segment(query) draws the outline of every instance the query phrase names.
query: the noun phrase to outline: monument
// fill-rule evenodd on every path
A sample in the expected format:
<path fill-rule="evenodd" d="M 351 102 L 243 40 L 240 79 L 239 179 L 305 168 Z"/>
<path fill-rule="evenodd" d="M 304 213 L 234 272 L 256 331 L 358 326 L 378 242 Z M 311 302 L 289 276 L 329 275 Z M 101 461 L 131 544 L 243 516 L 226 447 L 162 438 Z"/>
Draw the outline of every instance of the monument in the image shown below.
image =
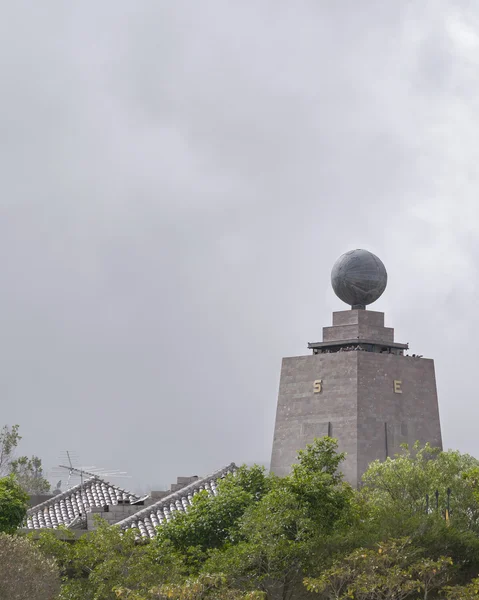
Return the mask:
<path fill-rule="evenodd" d="M 405 354 L 408 344 L 394 342 L 394 329 L 384 326 L 384 313 L 366 310 L 366 306 L 377 300 L 385 290 L 387 283 L 387 272 L 380 259 L 366 250 L 353 250 L 341 256 L 333 266 L 331 277 L 332 287 L 339 298 L 350 305 L 352 309 L 333 313 L 332 327 L 323 327 L 323 342 L 308 343 L 312 355 L 283 358 L 280 383 L 271 464 L 271 471 L 280 476 L 286 475 L 295 461 L 298 451 L 318 437 L 328 435 L 337 439 L 340 451 L 346 452 L 346 458 L 342 468 L 346 480 L 356 487 L 371 461 L 376 459 L 383 460 L 399 452 L 401 444 L 430 443 L 436 447 L 442 447 L 441 433 L 435 375 L 434 362 L 421 356 Z"/>

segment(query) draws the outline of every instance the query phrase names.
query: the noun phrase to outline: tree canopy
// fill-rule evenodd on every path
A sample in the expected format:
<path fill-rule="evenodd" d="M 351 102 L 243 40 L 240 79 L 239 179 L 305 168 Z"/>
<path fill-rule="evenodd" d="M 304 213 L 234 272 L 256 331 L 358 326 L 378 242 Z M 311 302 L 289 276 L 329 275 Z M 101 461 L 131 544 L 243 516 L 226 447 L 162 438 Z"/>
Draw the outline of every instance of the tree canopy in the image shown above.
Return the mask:
<path fill-rule="evenodd" d="M 50 484 L 44 476 L 41 459 L 36 456 L 30 458 L 23 456 L 10 462 L 10 471 L 13 475 L 21 487 L 30 495 L 37 494 L 44 494 L 50 492 Z"/>
<path fill-rule="evenodd" d="M 50 485 L 48 481 L 44 476 L 41 459 L 36 456 L 29 458 L 26 456 L 21 456 L 15 459 L 15 451 L 19 443 L 22 438 L 19 433 L 19 425 L 10 426 L 6 425 L 0 429 L 0 475 L 12 474 L 21 487 L 30 495 L 35 494 L 42 494 L 50 491 Z"/>
<path fill-rule="evenodd" d="M 14 452 L 21 438 L 18 432 L 20 427 L 17 425 L 10 426 L 5 425 L 0 430 L 0 475 L 4 475 L 10 473 L 10 465 L 13 458 Z"/>
<path fill-rule="evenodd" d="M 12 475 L 0 479 L 0 532 L 13 533 L 21 524 L 26 516 L 27 508 L 28 496 L 20 485 L 16 481 Z"/>
<path fill-rule="evenodd" d="M 158 528 L 158 536 L 152 540 L 140 540 L 132 529 L 125 532 L 102 521 L 96 531 L 87 534 L 74 543 L 63 541 L 51 532 L 42 532 L 35 544 L 45 556 L 57 562 L 62 578 L 61 600 L 112 600 L 125 597 L 131 600 L 174 599 L 178 600 L 221 599 L 246 599 L 287 600 L 305 597 L 341 600 L 467 599 L 479 596 L 479 463 L 473 457 L 452 451 L 442 452 L 429 446 L 406 448 L 396 458 L 371 464 L 358 491 L 344 482 L 340 470 L 344 455 L 338 452 L 336 441 L 328 437 L 317 440 L 301 451 L 290 475 L 281 478 L 267 473 L 260 466 L 242 467 L 218 482 L 216 495 L 197 493 L 188 512 L 179 514 Z"/>
<path fill-rule="evenodd" d="M 7 600 L 52 600 L 57 597 L 60 590 L 60 581 L 57 567 L 54 561 L 45 557 L 37 546 L 25 538 L 0 533 L 0 598 Z"/>

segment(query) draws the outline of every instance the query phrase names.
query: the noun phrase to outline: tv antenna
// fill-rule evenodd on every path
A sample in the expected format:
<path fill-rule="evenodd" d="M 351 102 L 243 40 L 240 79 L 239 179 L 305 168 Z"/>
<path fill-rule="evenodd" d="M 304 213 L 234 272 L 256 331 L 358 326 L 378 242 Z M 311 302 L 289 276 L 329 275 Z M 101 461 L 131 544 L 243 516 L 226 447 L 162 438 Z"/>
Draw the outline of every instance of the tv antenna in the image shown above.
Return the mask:
<path fill-rule="evenodd" d="M 120 478 L 130 478 L 127 472 L 116 469 L 104 469 L 93 465 L 91 466 L 82 466 L 78 465 L 78 456 L 72 451 L 66 450 L 62 455 L 60 460 L 63 463 L 58 465 L 59 473 L 63 473 L 66 469 L 68 472 L 68 477 L 66 486 L 66 490 L 75 485 L 72 480 L 79 479 L 82 486 L 85 477 L 89 479 L 93 477 L 113 479 Z"/>

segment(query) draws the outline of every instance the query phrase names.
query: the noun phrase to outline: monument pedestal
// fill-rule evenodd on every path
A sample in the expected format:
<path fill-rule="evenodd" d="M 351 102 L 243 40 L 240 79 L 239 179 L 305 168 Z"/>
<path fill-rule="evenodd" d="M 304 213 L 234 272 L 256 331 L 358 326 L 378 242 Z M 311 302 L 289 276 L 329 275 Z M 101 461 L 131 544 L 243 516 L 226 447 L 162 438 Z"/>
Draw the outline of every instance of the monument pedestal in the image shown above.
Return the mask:
<path fill-rule="evenodd" d="M 403 354 L 409 345 L 394 343 L 394 329 L 384 327 L 384 313 L 357 309 L 333 313 L 333 326 L 323 328 L 323 342 L 308 344 L 314 355 L 283 358 L 271 463 L 271 471 L 280 476 L 289 473 L 298 451 L 318 437 L 328 435 L 338 439 L 339 451 L 347 453 L 343 468 L 346 480 L 356 487 L 370 462 L 376 459 L 382 460 L 400 451 L 401 444 L 429 443 L 439 448 L 442 444 L 434 366 L 433 360 Z"/>

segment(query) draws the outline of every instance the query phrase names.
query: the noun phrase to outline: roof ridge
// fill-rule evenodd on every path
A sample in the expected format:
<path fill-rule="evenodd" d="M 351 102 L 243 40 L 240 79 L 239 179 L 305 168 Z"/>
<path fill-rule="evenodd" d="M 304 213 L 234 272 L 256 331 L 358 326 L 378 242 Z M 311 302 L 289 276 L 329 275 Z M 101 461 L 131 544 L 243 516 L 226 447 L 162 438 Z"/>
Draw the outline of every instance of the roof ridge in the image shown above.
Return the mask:
<path fill-rule="evenodd" d="M 53 501 L 57 501 L 67 497 L 79 489 L 83 486 L 98 478 L 92 477 L 82 483 L 80 483 L 59 494 L 57 494 L 39 504 L 29 508 L 27 511 L 27 515 L 32 514 L 32 512 L 37 512 L 41 508 L 49 504 Z"/>
<path fill-rule="evenodd" d="M 180 499 L 186 495 L 190 491 L 199 487 L 203 484 L 218 479 L 222 476 L 237 469 L 237 465 L 233 462 L 228 465 L 200 479 L 198 479 L 178 490 L 171 493 L 152 504 L 114 524 L 123 528 L 131 523 L 148 515 L 156 510 L 166 504 L 171 504 L 172 500 Z"/>
<path fill-rule="evenodd" d="M 83 487 L 96 481 L 100 482 L 125 494 L 139 499 L 139 496 L 127 490 L 121 488 L 97 476 L 92 476 L 82 483 L 80 483 L 59 494 L 55 495 L 39 504 L 29 508 L 27 511 L 27 517 L 37 512 L 44 507 L 51 504 L 68 497 Z"/>

